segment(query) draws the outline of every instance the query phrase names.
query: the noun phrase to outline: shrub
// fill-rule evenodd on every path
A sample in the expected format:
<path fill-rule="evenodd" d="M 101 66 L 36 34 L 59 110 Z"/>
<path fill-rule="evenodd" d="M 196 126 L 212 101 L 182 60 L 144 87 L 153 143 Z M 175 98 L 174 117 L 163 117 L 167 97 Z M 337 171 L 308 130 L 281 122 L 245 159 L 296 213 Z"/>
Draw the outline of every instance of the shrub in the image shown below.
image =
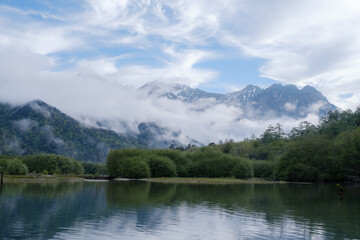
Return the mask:
<path fill-rule="evenodd" d="M 176 167 L 175 165 L 169 158 L 165 157 L 156 156 L 152 156 L 149 161 L 149 165 L 151 172 L 151 176 L 154 177 L 175 177 L 176 175 Z"/>
<path fill-rule="evenodd" d="M 155 150 L 151 152 L 155 154 L 155 155 L 169 158 L 175 165 L 176 167 L 176 172 L 179 177 L 188 177 L 188 169 L 190 165 L 191 162 L 189 158 L 188 159 L 184 153 L 184 152 L 177 150 Z"/>
<path fill-rule="evenodd" d="M 97 167 L 95 163 L 89 162 L 83 162 L 82 165 L 84 169 L 84 174 L 96 174 L 97 172 Z"/>
<path fill-rule="evenodd" d="M 118 176 L 126 178 L 132 178 L 137 179 L 146 178 L 150 178 L 151 174 L 149 166 L 144 161 L 137 157 L 129 157 L 131 158 L 126 158 L 122 160 L 118 170 L 119 174 Z"/>
<path fill-rule="evenodd" d="M 17 159 L 15 159 L 11 161 L 10 162 L 8 165 L 6 170 L 8 174 L 13 175 L 27 175 L 28 173 L 28 169 L 25 164 L 23 164 L 21 160 Z"/>
<path fill-rule="evenodd" d="M 141 150 L 137 149 L 125 149 L 121 150 L 111 150 L 108 155 L 106 164 L 110 176 L 113 177 L 117 177 L 121 175 L 120 171 L 120 167 L 124 164 L 123 162 L 130 158 L 137 157 L 138 157 L 142 159 L 146 159 L 146 154 L 147 156 L 148 151 Z"/>
<path fill-rule="evenodd" d="M 306 165 L 301 163 L 298 163 L 294 165 L 288 167 L 287 171 L 286 180 L 289 181 L 295 181 L 299 182 L 310 181 L 316 181 L 318 178 L 318 170 L 315 168 L 311 166 Z"/>
<path fill-rule="evenodd" d="M 52 154 L 41 154 L 37 155 L 26 156 L 23 160 L 24 164 L 27 166 L 30 172 L 34 171 L 38 173 L 42 173 L 45 169 L 50 174 L 54 174 L 56 169 L 60 169 L 55 174 L 82 174 L 84 170 L 80 162 L 78 162 L 71 158 L 65 156 Z"/>
<path fill-rule="evenodd" d="M 253 177 L 253 168 L 251 163 L 249 160 L 241 159 L 241 160 L 237 162 L 233 170 L 233 175 L 235 178 L 242 179 L 249 178 Z"/>
<path fill-rule="evenodd" d="M 0 173 L 3 173 L 6 169 L 9 163 L 9 160 L 0 156 Z"/>
<path fill-rule="evenodd" d="M 196 152 L 188 155 L 192 162 L 191 166 L 189 168 L 189 175 L 195 177 L 233 177 L 233 169 L 237 163 L 241 158 L 233 156 L 218 151 L 214 151 L 208 147 Z"/>
<path fill-rule="evenodd" d="M 258 178 L 269 179 L 273 179 L 273 172 L 274 174 L 273 167 L 273 163 L 269 161 L 260 160 L 256 160 L 252 162 L 252 164 L 254 173 L 254 177 Z"/>

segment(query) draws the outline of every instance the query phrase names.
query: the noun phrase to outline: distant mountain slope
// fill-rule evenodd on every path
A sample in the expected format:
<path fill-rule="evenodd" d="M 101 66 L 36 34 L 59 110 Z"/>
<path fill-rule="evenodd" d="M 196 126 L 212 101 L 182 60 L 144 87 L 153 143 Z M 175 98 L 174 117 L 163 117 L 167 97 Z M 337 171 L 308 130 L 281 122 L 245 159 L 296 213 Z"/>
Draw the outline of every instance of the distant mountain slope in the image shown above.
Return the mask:
<path fill-rule="evenodd" d="M 52 153 L 65 155 L 79 160 L 96 161 L 97 155 L 101 161 L 105 159 L 110 148 L 148 148 L 148 145 L 134 137 L 119 134 L 113 131 L 97 128 L 93 128 L 82 126 L 79 122 L 63 113 L 57 109 L 41 101 L 37 100 L 26 104 L 22 106 L 12 107 L 6 104 L 0 104 L 0 154 L 19 154 L 23 155 L 41 153 Z"/>
<path fill-rule="evenodd" d="M 279 116 L 287 116 L 295 118 L 300 118 L 304 117 L 311 112 L 320 115 L 325 115 L 328 111 L 338 109 L 333 105 L 321 93 L 311 86 L 306 86 L 300 90 L 294 85 L 289 85 L 283 86 L 280 84 L 275 84 L 265 89 L 256 86 L 250 85 L 239 91 L 225 94 L 208 93 L 199 89 L 194 89 L 184 85 L 176 84 L 171 84 L 154 81 L 144 85 L 138 90 L 146 92 L 150 96 L 154 96 L 159 98 L 164 97 L 173 100 L 179 100 L 188 103 L 195 103 L 202 99 L 207 99 L 215 101 L 214 104 L 223 104 L 235 106 L 243 109 L 247 114 L 247 118 L 252 116 L 257 118 L 268 115 Z"/>

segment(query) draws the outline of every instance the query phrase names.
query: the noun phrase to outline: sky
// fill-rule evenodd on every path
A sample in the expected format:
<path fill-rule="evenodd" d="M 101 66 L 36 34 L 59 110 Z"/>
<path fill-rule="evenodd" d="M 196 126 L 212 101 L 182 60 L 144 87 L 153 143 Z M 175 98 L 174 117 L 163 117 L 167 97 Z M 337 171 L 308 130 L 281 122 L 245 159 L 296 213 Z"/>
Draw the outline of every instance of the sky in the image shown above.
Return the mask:
<path fill-rule="evenodd" d="M 40 99 L 75 117 L 86 116 L 109 118 L 124 118 L 140 121 L 154 121 L 166 116 L 178 120 L 178 114 L 169 112 L 169 104 L 154 112 L 152 106 L 161 104 L 134 98 L 134 90 L 147 82 L 155 80 L 172 83 L 180 83 L 212 92 L 222 93 L 239 90 L 249 84 L 267 87 L 274 83 L 294 84 L 300 88 L 306 85 L 311 85 L 323 93 L 330 102 L 343 109 L 356 109 L 360 103 L 360 0 L 306 0 L 298 1 L 276 0 L 199 0 L 195 1 L 109 0 L 64 0 L 60 1 L 42 0 L 0 0 L 0 100 L 17 104 L 36 99 Z M 158 117 L 148 117 L 158 111 Z M 233 113 L 228 107 L 225 111 Z"/>

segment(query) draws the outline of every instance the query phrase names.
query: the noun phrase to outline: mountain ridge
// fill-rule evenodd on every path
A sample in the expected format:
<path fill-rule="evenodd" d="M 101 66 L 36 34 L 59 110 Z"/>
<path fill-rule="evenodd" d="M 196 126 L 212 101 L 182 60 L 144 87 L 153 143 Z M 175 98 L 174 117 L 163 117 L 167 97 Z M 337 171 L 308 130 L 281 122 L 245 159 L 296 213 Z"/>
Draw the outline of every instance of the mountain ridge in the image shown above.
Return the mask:
<path fill-rule="evenodd" d="M 257 117 L 266 115 L 270 112 L 278 116 L 290 116 L 297 119 L 305 117 L 310 111 L 314 111 L 313 105 L 320 105 L 317 111 L 318 115 L 322 116 L 326 115 L 329 111 L 338 109 L 335 105 L 331 104 L 323 94 L 312 86 L 307 85 L 300 89 L 293 85 L 284 85 L 276 83 L 266 88 L 262 88 L 250 84 L 241 90 L 224 94 L 216 93 L 210 93 L 197 88 L 191 88 L 188 86 L 175 83 L 163 83 L 159 81 L 153 81 L 142 86 L 138 90 L 146 92 L 148 96 L 154 96 L 158 98 L 167 98 L 171 100 L 179 100 L 186 103 L 195 103 L 202 99 L 214 99 L 216 104 L 224 104 L 250 110 L 250 108 L 255 112 Z"/>
<path fill-rule="evenodd" d="M 96 161 L 97 158 L 103 162 L 111 148 L 132 148 L 136 147 L 143 148 L 149 148 L 148 145 L 134 137 L 123 134 L 122 135 L 111 130 L 91 127 L 85 127 L 82 123 L 63 113 L 55 107 L 51 106 L 40 100 L 34 100 L 19 106 L 12 106 L 8 104 L 0 104 L 0 154 L 12 154 L 23 155 L 43 153 L 50 153 L 59 154 L 72 157 L 78 160 L 91 161 Z"/>

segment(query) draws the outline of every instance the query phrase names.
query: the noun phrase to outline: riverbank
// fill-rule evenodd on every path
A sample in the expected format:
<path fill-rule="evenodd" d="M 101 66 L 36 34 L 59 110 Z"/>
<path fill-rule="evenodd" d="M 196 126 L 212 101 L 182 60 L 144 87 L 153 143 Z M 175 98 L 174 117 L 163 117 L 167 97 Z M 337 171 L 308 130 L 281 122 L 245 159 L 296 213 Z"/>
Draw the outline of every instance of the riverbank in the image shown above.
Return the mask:
<path fill-rule="evenodd" d="M 27 176 L 19 175 L 4 175 L 3 179 L 4 183 L 11 182 L 77 182 L 86 180 L 84 178 L 67 176 L 55 175 L 25 175 Z"/>
<path fill-rule="evenodd" d="M 199 184 L 289 184 L 293 183 L 298 184 L 312 184 L 307 182 L 297 182 L 275 181 L 256 178 L 248 179 L 222 178 L 192 178 L 170 177 L 164 177 L 160 178 L 150 178 L 138 179 L 120 178 L 116 178 L 109 181 L 141 181 L 161 183 L 176 183 Z M 68 176 L 56 175 L 29 175 L 25 176 L 19 175 L 4 175 L 4 183 L 11 182 L 77 182 L 82 181 L 93 182 L 97 182 L 101 181 L 106 182 L 110 180 L 104 179 L 93 179 L 89 178 Z"/>
<path fill-rule="evenodd" d="M 254 179 L 245 179 L 223 178 L 179 178 L 175 177 L 171 178 L 167 178 L 163 177 L 165 178 L 155 178 L 139 179 L 142 181 L 152 182 L 167 183 L 179 183 L 200 184 L 286 184 L 290 182 L 280 181 L 275 181 L 260 179 L 252 178 Z"/>

